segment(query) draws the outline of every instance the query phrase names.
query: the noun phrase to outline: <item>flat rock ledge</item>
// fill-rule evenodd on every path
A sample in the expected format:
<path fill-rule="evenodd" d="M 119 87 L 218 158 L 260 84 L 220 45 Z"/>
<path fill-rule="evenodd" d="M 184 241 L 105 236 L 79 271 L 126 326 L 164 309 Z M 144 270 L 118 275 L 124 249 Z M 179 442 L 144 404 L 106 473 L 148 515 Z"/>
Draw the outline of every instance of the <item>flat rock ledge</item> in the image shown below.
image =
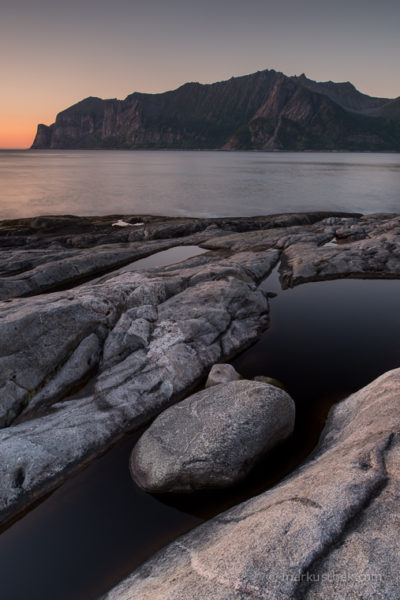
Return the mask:
<path fill-rule="evenodd" d="M 147 491 L 155 493 L 170 492 L 176 493 L 212 488 L 227 487 L 244 478 L 258 459 L 288 437 L 294 429 L 295 417 L 295 404 L 287 393 L 269 384 L 243 380 L 218 384 L 194 394 L 162 412 L 139 439 L 131 455 L 130 466 L 132 475 L 137 484 Z"/>
<path fill-rule="evenodd" d="M 400 368 L 387 373 L 337 405 L 331 412 L 317 448 L 305 464 L 274 488 L 222 514 L 177 540 L 161 551 L 105 596 L 104 600 L 316 600 L 338 600 L 358 598 L 365 600 L 397 600 L 400 587 L 400 539 L 398 534 L 400 523 Z"/>

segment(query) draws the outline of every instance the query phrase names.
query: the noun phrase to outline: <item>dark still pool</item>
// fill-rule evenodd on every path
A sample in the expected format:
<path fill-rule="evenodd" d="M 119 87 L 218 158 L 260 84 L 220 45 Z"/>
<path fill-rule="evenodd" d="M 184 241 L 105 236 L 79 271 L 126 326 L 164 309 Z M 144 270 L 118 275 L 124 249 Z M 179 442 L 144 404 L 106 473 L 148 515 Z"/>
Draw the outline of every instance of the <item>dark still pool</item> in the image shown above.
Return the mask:
<path fill-rule="evenodd" d="M 400 366 L 400 281 L 344 280 L 307 284 L 283 291 L 277 286 L 276 271 L 262 285 L 265 290 L 277 292 L 277 297 L 271 299 L 270 327 L 258 342 L 234 359 L 233 364 L 244 377 L 266 375 L 280 379 L 296 402 L 297 414 L 296 430 L 292 438 L 260 463 L 246 481 L 227 491 L 183 496 L 152 496 L 139 490 L 131 480 L 128 468 L 128 457 L 138 433 L 127 435 L 110 450 L 79 473 L 0 535 L 1 597 L 10 600 L 91 600 L 98 597 L 158 549 L 179 535 L 230 506 L 266 489 L 287 475 L 310 453 L 317 442 L 329 408 L 332 404 L 366 384 L 385 371 Z"/>

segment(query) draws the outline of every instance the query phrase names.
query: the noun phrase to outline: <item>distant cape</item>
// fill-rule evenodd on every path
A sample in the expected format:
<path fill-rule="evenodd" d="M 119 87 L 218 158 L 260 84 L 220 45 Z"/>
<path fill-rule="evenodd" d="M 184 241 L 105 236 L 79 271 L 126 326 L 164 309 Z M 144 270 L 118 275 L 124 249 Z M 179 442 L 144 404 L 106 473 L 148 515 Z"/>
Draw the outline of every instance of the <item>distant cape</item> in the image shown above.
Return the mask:
<path fill-rule="evenodd" d="M 54 124 L 48 126 L 39 124 L 32 149 L 213 149 L 236 150 L 287 150 L 400 151 L 400 97 L 394 100 L 371 97 L 360 92 L 350 83 L 314 82 L 304 75 L 289 77 L 272 69 L 211 84 L 188 83 L 175 90 L 157 94 L 133 93 L 124 100 L 89 97 L 59 113 Z"/>

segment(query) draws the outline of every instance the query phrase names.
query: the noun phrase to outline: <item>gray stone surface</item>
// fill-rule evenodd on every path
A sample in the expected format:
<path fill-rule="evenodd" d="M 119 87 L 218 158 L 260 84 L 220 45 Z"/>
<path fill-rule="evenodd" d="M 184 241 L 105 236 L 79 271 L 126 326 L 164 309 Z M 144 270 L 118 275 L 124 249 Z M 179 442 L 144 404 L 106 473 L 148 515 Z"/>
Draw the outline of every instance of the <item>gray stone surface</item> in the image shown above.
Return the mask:
<path fill-rule="evenodd" d="M 251 260 L 246 256 L 246 273 L 234 256 L 229 264 L 217 265 L 227 259 L 214 256 L 207 259 L 204 255 L 168 269 L 154 269 L 148 273 L 131 271 L 108 275 L 92 284 L 88 283 L 67 291 L 3 302 L 0 321 L 0 379 L 3 424 L 10 426 L 0 432 L 0 511 L 3 518 L 7 518 L 55 485 L 86 460 L 100 452 L 125 430 L 140 426 L 173 401 L 178 399 L 202 377 L 215 362 L 226 359 L 258 335 L 267 324 L 268 304 L 264 293 L 258 290 L 250 276 Z M 86 376 L 95 363 L 99 365 L 97 376 L 76 396 L 68 397 L 68 390 Z M 13 418 L 24 409 L 29 421 L 17 423 Z M 265 251 L 265 274 L 271 269 L 270 253 Z M 260 272 L 260 256 L 255 256 L 255 271 Z"/>
<path fill-rule="evenodd" d="M 209 373 L 205 386 L 207 388 L 212 386 L 237 380 L 242 379 L 242 376 L 236 371 L 232 365 L 226 363 L 224 364 L 217 364 L 213 365 Z"/>
<path fill-rule="evenodd" d="M 400 540 L 398 534 L 400 523 L 400 437 L 400 368 L 385 374 L 335 407 L 331 412 L 317 448 L 309 459 L 288 478 L 272 489 L 220 515 L 177 540 L 162 550 L 104 597 L 108 600 L 257 600 L 338 600 L 358 598 L 365 600 L 397 600 L 400 587 Z"/>
<path fill-rule="evenodd" d="M 215 250 L 228 250 L 236 252 L 245 252 L 253 248 L 274 248 L 281 251 L 280 257 L 281 261 L 280 270 L 283 288 L 310 281 L 328 280 L 343 277 L 388 278 L 400 278 L 400 217 L 396 215 L 378 215 L 347 218 L 331 217 L 315 223 L 281 227 L 233 234 L 208 240 L 204 243 L 205 247 Z"/>
<path fill-rule="evenodd" d="M 101 343 L 99 338 L 94 332 L 82 340 L 67 360 L 50 380 L 42 389 L 29 400 L 27 408 L 22 414 L 30 412 L 38 406 L 57 401 L 60 398 L 68 394 L 70 390 L 77 386 L 91 374 L 96 368 L 100 357 Z"/>
<path fill-rule="evenodd" d="M 144 489 L 151 492 L 187 492 L 208 488 L 226 487 L 244 478 L 258 459 L 288 437 L 293 431 L 295 420 L 295 404 L 287 393 L 273 386 L 264 383 L 242 380 L 214 385 L 189 397 L 161 413 L 139 439 L 131 455 L 130 466 L 133 478 Z"/>
<path fill-rule="evenodd" d="M 307 281 L 340 277 L 399 277 L 400 216 L 396 215 L 348 215 L 336 213 L 309 213 L 246 218 L 198 219 L 119 215 L 104 217 L 43 217 L 0 222 L 0 286 L 3 299 L 20 294 L 33 296 L 0 301 L 0 426 L 7 426 L 0 434 L 0 513 L 5 519 L 68 476 L 69 472 L 100 452 L 122 432 L 146 422 L 166 406 L 187 394 L 215 362 L 225 361 L 254 340 L 268 323 L 268 301 L 257 285 L 279 263 L 282 285 L 288 286 Z M 211 251 L 179 264 L 137 272 L 131 260 L 178 245 L 199 245 Z M 112 227 L 119 219 L 132 225 L 143 221 L 141 227 Z"/>
<path fill-rule="evenodd" d="M 167 219 L 146 217 L 143 227 L 132 226 L 142 219 L 123 216 L 122 221 L 131 223 L 132 227 L 120 228 L 112 226 L 119 218 L 82 218 L 82 224 L 75 217 L 47 217 L 0 223 L 0 243 L 4 248 L 0 262 L 0 298 L 4 299 L 41 293 L 62 286 L 74 286 L 83 278 L 89 278 L 149 254 L 175 245 L 178 238 L 182 244 L 203 243 L 207 248 L 228 250 L 235 253 L 243 253 L 239 260 L 245 275 L 247 269 L 245 253 L 250 261 L 252 271 L 246 274 L 253 278 L 262 277 L 265 266 L 263 251 L 271 249 L 271 260 L 277 261 L 282 250 L 282 278 L 285 285 L 293 285 L 305 281 L 347 276 L 399 276 L 398 264 L 399 252 L 399 219 L 398 215 L 334 216 L 323 218 L 325 214 L 311 213 L 307 215 L 281 215 L 251 219 Z M 261 253 L 258 265 L 254 255 L 259 249 Z M 333 240 L 341 243 L 324 246 Z M 13 229 L 12 222 L 19 226 Z"/>
<path fill-rule="evenodd" d="M 350 225 L 343 226 L 343 222 L 332 226 L 332 233 L 339 242 L 328 246 L 317 246 L 312 242 L 302 242 L 286 249 L 282 258 L 284 267 L 282 277 L 285 284 L 290 286 L 305 282 L 332 279 L 339 277 L 345 277 L 396 278 L 400 276 L 400 218 L 396 216 L 369 215 Z"/>
<path fill-rule="evenodd" d="M 25 263 L 25 270 L 21 273 L 0 278 L 0 300 L 43 293 L 59 286 L 70 286 L 77 285 L 82 279 L 91 277 L 110 269 L 115 269 L 122 265 L 144 257 L 151 253 L 167 249 L 176 243 L 170 240 L 151 243 L 144 248 L 142 244 L 136 243 L 120 245 L 116 244 L 100 246 L 94 248 L 71 251 L 67 253 L 62 250 L 55 253 L 53 249 L 49 252 L 34 250 L 30 252 L 24 250 L 23 254 L 35 254 L 30 265 Z M 8 251 L 8 262 L 15 263 L 15 259 L 19 260 L 18 251 Z"/>

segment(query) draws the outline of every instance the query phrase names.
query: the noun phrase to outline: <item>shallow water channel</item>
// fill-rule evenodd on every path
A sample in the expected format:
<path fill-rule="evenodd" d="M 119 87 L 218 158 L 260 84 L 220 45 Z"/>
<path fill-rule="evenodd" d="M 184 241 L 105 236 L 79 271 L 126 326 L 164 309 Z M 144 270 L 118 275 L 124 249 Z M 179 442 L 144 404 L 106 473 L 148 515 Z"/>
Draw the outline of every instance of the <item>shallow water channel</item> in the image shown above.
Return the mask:
<path fill-rule="evenodd" d="M 289 441 L 260 463 L 244 483 L 224 492 L 211 492 L 190 496 L 152 496 L 139 490 L 131 480 L 128 468 L 129 453 L 139 432 L 127 435 L 110 450 L 68 481 L 0 535 L 0 559 L 1 597 L 8 600 L 91 600 L 98 597 L 159 548 L 179 535 L 230 506 L 266 489 L 281 479 L 303 460 L 316 444 L 330 405 L 366 384 L 385 371 L 400 365 L 400 281 L 341 280 L 307 284 L 281 292 L 275 271 L 262 285 L 265 290 L 277 292 L 277 297 L 271 299 L 270 327 L 257 343 L 237 357 L 232 363 L 245 378 L 263 374 L 281 379 L 296 402 L 297 410 L 296 432 Z"/>

